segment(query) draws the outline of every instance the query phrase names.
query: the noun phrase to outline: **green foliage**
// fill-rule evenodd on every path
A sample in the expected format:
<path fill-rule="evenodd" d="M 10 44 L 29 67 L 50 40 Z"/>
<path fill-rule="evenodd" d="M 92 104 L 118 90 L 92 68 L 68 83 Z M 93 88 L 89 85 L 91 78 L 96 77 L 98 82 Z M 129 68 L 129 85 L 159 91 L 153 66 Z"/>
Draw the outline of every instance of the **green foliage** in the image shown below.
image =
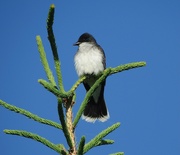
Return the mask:
<path fill-rule="evenodd" d="M 65 92 L 62 78 L 61 69 L 61 65 L 58 54 L 54 35 L 52 25 L 53 27 L 55 6 L 51 4 L 50 8 L 47 21 L 47 27 L 48 37 L 52 51 L 56 71 L 56 75 L 58 80 L 58 84 L 56 84 L 54 76 L 49 66 L 46 56 L 42 41 L 40 36 L 37 36 L 36 39 L 41 60 L 43 66 L 47 77 L 48 81 L 41 79 L 37 80 L 46 89 L 52 93 L 57 97 L 58 111 L 59 116 L 60 124 L 40 117 L 25 110 L 9 104 L 1 100 L 0 101 L 0 105 L 10 110 L 23 115 L 36 121 L 62 130 L 66 139 L 69 148 L 65 148 L 63 144 L 57 144 L 59 145 L 54 144 L 48 140 L 40 136 L 26 131 L 18 130 L 3 130 L 7 134 L 16 135 L 32 139 L 41 143 L 47 146 L 60 154 L 65 155 L 83 155 L 91 149 L 97 146 L 112 144 L 114 143 L 114 140 L 104 139 L 103 138 L 112 132 L 120 126 L 119 122 L 114 124 L 101 132 L 93 138 L 93 139 L 86 143 L 85 144 L 86 140 L 85 136 L 82 136 L 78 146 L 76 141 L 74 132 L 82 114 L 89 99 L 93 93 L 102 82 L 109 76 L 113 74 L 134 68 L 145 66 L 147 64 L 144 62 L 136 62 L 118 66 L 114 68 L 107 68 L 91 88 L 86 94 L 84 99 L 78 111 L 73 120 L 73 116 L 72 111 L 75 101 L 76 96 L 75 95 L 76 88 L 87 78 L 85 76 L 78 79 L 69 91 Z M 118 152 L 110 155 L 122 155 L 124 152 Z"/>

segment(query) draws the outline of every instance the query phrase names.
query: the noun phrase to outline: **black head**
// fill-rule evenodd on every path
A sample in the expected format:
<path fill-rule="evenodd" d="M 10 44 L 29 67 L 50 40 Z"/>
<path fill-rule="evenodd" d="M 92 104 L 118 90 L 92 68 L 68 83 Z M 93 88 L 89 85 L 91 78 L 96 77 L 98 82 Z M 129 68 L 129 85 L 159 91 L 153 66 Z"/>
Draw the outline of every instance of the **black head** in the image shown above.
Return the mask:
<path fill-rule="evenodd" d="M 96 43 L 96 41 L 94 37 L 90 34 L 89 33 L 85 33 L 81 35 L 78 40 L 74 45 L 78 45 L 84 42 L 87 42 Z"/>

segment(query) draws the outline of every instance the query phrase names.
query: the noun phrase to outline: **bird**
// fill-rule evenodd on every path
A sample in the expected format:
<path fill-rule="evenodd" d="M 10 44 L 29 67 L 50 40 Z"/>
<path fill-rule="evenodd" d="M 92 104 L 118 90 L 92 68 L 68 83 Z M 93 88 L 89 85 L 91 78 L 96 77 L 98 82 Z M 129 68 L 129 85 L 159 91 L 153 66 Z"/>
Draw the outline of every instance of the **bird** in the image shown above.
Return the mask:
<path fill-rule="evenodd" d="M 74 61 L 75 69 L 79 77 L 84 76 L 88 77 L 84 80 L 83 84 L 86 90 L 87 93 L 89 89 L 90 89 L 99 77 L 98 75 L 99 75 L 105 70 L 106 66 L 106 59 L 104 51 L 101 47 L 96 41 L 96 40 L 91 34 L 87 33 L 83 33 L 79 38 L 77 42 L 72 45 L 77 46 L 78 46 L 78 49 L 74 57 Z M 86 120 L 85 121 L 94 123 L 97 120 L 104 122 L 110 117 L 109 114 L 104 98 L 104 90 L 106 82 L 107 81 L 103 81 L 94 92 L 90 98 L 86 106 L 82 115 L 82 119 Z"/>

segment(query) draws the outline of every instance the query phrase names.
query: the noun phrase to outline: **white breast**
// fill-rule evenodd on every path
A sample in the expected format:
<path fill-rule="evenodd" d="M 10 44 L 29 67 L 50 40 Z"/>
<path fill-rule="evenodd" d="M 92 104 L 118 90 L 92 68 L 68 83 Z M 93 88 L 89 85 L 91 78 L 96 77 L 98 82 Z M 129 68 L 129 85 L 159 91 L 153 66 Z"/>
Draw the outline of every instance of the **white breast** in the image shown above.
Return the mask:
<path fill-rule="evenodd" d="M 78 76 L 81 76 L 85 74 L 94 74 L 96 75 L 104 70 L 103 61 L 103 55 L 99 49 L 93 46 L 93 44 L 87 43 L 81 43 L 79 46 L 78 52 L 76 54 L 74 58 L 76 71 L 77 71 Z"/>

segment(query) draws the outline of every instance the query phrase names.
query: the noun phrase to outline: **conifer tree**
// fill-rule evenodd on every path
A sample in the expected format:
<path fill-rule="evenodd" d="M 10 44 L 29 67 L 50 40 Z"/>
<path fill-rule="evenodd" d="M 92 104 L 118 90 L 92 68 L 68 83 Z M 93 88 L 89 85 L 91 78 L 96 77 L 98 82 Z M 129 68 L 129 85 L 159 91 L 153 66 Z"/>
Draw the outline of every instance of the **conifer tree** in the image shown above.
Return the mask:
<path fill-rule="evenodd" d="M 75 92 L 77 88 L 86 78 L 86 76 L 79 78 L 74 84 L 69 91 L 65 91 L 61 72 L 61 65 L 58 54 L 55 38 L 53 31 L 54 16 L 55 6 L 52 4 L 50 7 L 47 20 L 47 28 L 48 38 L 52 51 L 54 62 L 55 70 L 56 68 L 57 84 L 55 78 L 49 66 L 45 51 L 43 45 L 42 41 L 40 36 L 36 36 L 36 39 L 41 61 L 45 71 L 48 80 L 40 79 L 38 81 L 43 87 L 56 96 L 57 100 L 59 118 L 60 122 L 56 122 L 42 118 L 26 110 L 7 103 L 1 100 L 0 101 L 0 105 L 12 111 L 32 119 L 32 120 L 51 126 L 60 130 L 64 133 L 65 138 L 69 148 L 65 148 L 63 144 L 59 144 L 57 145 L 42 137 L 36 134 L 27 131 L 19 130 L 10 130 L 8 129 L 4 130 L 4 133 L 14 135 L 16 135 L 32 139 L 41 143 L 52 149 L 58 153 L 64 155 L 83 155 L 91 149 L 97 146 L 113 144 L 115 141 L 108 139 L 104 139 L 106 136 L 115 130 L 120 126 L 120 123 L 118 122 L 108 127 L 98 134 L 94 136 L 94 138 L 88 142 L 86 142 L 86 137 L 82 136 L 79 142 L 76 141 L 75 137 L 75 130 L 87 103 L 89 99 L 98 86 L 107 78 L 111 75 L 127 70 L 134 69 L 132 68 L 142 67 L 146 65 L 146 63 L 142 61 L 141 62 L 137 62 L 121 65 L 114 68 L 106 68 L 95 83 L 86 94 L 82 103 L 76 115 L 73 117 L 73 107 L 76 106 L 75 102 L 76 96 Z M 118 152 L 110 155 L 120 155 L 125 154 L 122 152 Z"/>

